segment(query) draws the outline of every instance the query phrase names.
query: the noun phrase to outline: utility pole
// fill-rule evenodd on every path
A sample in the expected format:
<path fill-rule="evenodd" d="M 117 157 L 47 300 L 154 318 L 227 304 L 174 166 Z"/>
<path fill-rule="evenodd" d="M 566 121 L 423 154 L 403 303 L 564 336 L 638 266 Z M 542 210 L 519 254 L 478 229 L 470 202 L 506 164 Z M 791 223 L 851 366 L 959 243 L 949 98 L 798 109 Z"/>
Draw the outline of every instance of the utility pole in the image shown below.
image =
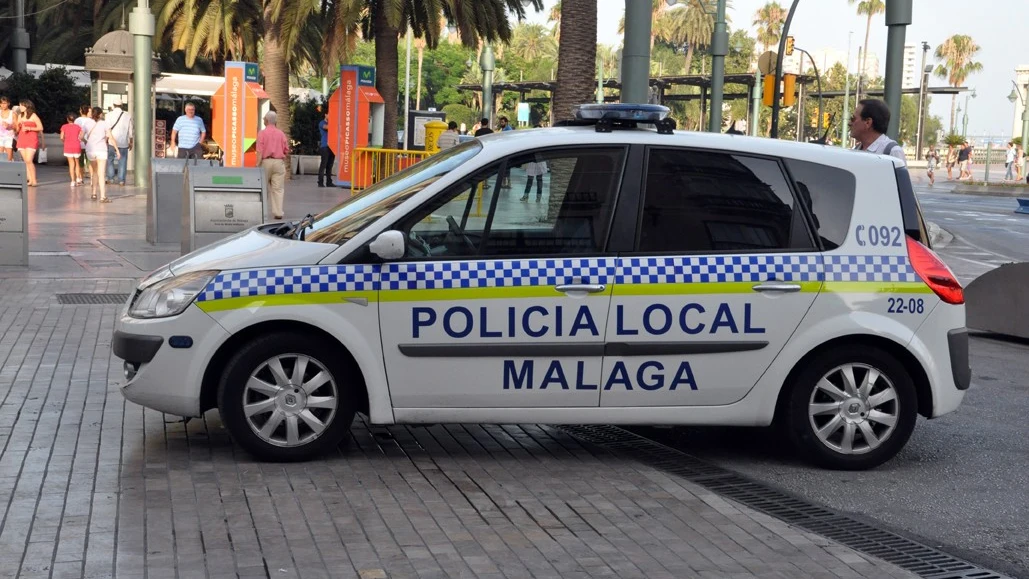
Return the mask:
<path fill-rule="evenodd" d="M 771 138 L 778 138 L 778 132 L 781 92 L 781 85 L 780 80 L 783 74 L 782 68 L 786 42 L 792 20 L 799 2 L 799 0 L 793 0 L 792 4 L 782 29 L 776 63 L 772 110 L 772 123 L 770 135 Z"/>
<path fill-rule="evenodd" d="M 708 131 L 714 133 L 720 133 L 722 125 L 722 111 L 724 84 L 724 65 L 725 57 L 728 53 L 728 37 L 726 21 L 726 0 L 717 0 L 717 10 L 712 39 L 711 51 L 712 55 L 712 79 L 710 105 L 711 111 L 709 120 Z"/>
<path fill-rule="evenodd" d="M 410 90 L 412 35 L 412 29 L 409 25 L 406 34 L 406 53 L 404 103 L 404 137 L 402 147 L 403 150 L 407 150 L 410 137 L 409 129 L 410 107 Z"/>
<path fill-rule="evenodd" d="M 649 103 L 650 50 L 652 18 L 652 2 L 637 0 L 625 0 L 625 12 L 624 33 L 621 74 L 621 85 L 620 102 L 625 103 Z"/>
<path fill-rule="evenodd" d="M 922 156 L 923 127 L 924 121 L 923 108 L 925 105 L 928 77 L 928 72 L 926 69 L 927 54 L 931 46 L 926 42 L 922 42 L 923 53 L 922 66 L 921 70 L 923 71 L 921 78 L 919 95 L 917 128 L 916 133 L 916 160 L 921 160 Z"/>
<path fill-rule="evenodd" d="M 483 83 L 482 90 L 483 106 L 482 117 L 488 120 L 490 126 L 492 126 L 493 90 L 493 72 L 495 69 L 495 60 L 492 49 L 491 44 L 486 43 L 480 56 L 480 67 L 483 73 Z"/>
<path fill-rule="evenodd" d="M 885 101 L 891 113 L 887 134 L 890 138 L 896 140 L 899 133 L 901 97 L 902 92 L 904 47 L 906 34 L 906 27 L 912 23 L 913 0 L 886 0 L 885 13 L 885 19 L 888 31 L 887 58 L 885 76 Z"/>
<path fill-rule="evenodd" d="M 850 85 L 849 81 L 850 73 L 851 41 L 854 33 L 851 31 L 848 38 L 848 50 L 845 79 L 845 95 L 842 112 L 840 144 L 841 148 L 847 148 L 848 142 L 849 111 Z"/>
<path fill-rule="evenodd" d="M 137 0 L 137 6 L 130 14 L 129 27 L 134 40 L 133 53 L 133 96 L 135 107 L 134 140 L 134 186 L 148 188 L 148 196 L 154 193 L 150 191 L 151 161 L 153 150 L 152 128 L 154 116 L 152 102 L 152 92 L 153 82 L 152 73 L 153 63 L 152 39 L 155 31 L 155 19 L 149 7 L 149 0 Z"/>
<path fill-rule="evenodd" d="M 16 0 L 16 15 L 15 28 L 11 37 L 12 57 L 12 62 L 13 72 L 18 73 L 25 73 L 27 69 L 27 52 L 30 46 L 30 39 L 25 27 L 25 0 Z"/>
<path fill-rule="evenodd" d="M 751 118 L 749 124 L 749 130 L 750 136 L 757 136 L 760 113 L 762 90 L 762 77 L 759 69 L 755 69 L 755 81 L 752 93 L 752 107 Z"/>

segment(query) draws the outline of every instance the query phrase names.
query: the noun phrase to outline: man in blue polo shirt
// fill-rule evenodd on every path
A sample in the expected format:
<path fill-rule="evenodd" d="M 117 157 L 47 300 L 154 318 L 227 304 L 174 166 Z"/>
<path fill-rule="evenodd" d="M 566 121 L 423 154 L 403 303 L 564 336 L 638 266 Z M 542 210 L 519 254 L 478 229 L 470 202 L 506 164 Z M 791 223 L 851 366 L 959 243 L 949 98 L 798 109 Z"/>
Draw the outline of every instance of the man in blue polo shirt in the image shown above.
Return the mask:
<path fill-rule="evenodd" d="M 177 143 L 178 149 L 177 158 L 183 158 L 195 157 L 202 158 L 205 152 L 202 144 L 206 136 L 206 128 L 202 119 L 196 116 L 194 103 L 186 103 L 185 108 L 185 113 L 176 120 L 173 126 L 170 138 L 172 143 Z"/>
<path fill-rule="evenodd" d="M 320 141 L 320 163 L 318 173 L 318 187 L 333 186 L 332 168 L 335 160 L 335 156 L 328 144 L 328 130 L 327 111 L 328 104 L 320 105 L 316 108 L 322 114 L 322 118 L 319 123 Z"/>

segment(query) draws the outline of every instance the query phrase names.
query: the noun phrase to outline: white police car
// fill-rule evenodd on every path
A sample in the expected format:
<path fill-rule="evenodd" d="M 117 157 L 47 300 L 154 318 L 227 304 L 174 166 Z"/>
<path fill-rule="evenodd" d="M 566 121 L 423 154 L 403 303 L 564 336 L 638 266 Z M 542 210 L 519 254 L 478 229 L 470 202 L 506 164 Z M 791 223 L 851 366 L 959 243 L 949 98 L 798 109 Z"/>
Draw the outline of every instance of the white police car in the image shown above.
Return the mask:
<path fill-rule="evenodd" d="M 907 172 L 890 157 L 766 139 L 678 131 L 649 106 L 582 106 L 580 120 L 560 128 L 492 134 L 436 155 L 307 221 L 261 226 L 185 256 L 143 279 L 117 323 L 112 350 L 124 361 L 126 398 L 172 415 L 197 416 L 216 406 L 235 441 L 258 458 L 303 460 L 338 445 L 358 411 L 380 424 L 441 422 L 768 425 L 775 420 L 785 425 L 804 456 L 832 468 L 869 468 L 892 458 L 910 437 L 918 413 L 931 419 L 957 409 L 970 382 L 962 287 L 930 248 Z"/>

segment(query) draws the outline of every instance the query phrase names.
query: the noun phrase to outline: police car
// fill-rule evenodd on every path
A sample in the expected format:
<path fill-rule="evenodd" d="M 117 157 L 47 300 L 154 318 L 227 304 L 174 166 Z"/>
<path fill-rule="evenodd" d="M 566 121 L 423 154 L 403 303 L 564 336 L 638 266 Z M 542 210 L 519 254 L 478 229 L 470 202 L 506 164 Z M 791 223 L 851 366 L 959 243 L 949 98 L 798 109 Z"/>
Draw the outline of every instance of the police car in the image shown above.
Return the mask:
<path fill-rule="evenodd" d="M 970 382 L 962 286 L 931 249 L 906 169 L 890 157 L 776 140 L 676 131 L 663 106 L 583 105 L 575 121 L 556 128 L 499 133 L 458 145 L 387 179 L 314 218 L 260 226 L 184 256 L 144 278 L 116 322 L 112 351 L 124 361 L 124 397 L 164 413 L 192 417 L 216 407 L 235 442 L 260 459 L 304 460 L 337 446 L 360 411 L 373 423 L 564 423 L 783 426 L 804 457 L 829 468 L 871 468 L 893 457 L 910 437 L 918 415 L 935 418 L 957 409 Z"/>

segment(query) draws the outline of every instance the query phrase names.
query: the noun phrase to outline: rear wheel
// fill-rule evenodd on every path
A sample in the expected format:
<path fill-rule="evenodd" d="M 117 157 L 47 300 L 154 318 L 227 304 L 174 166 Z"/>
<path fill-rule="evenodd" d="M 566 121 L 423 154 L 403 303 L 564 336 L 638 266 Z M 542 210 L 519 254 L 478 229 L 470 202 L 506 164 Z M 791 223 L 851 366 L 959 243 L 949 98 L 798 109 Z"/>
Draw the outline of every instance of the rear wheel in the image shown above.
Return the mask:
<path fill-rule="evenodd" d="M 337 446 L 351 425 L 355 412 L 351 385 L 357 370 L 341 362 L 330 346 L 310 336 L 296 333 L 276 333 L 259 338 L 242 347 L 230 360 L 223 374 L 218 395 L 218 406 L 223 421 L 235 441 L 249 453 L 262 460 L 281 461 L 297 461 L 312 458 Z"/>
<path fill-rule="evenodd" d="M 861 346 L 844 346 L 819 357 L 808 367 L 801 371 L 790 393 L 787 422 L 793 442 L 804 457 L 821 466 L 834 469 L 857 470 L 872 468 L 886 462 L 898 453 L 910 437 L 917 418 L 916 397 L 914 383 L 901 363 L 885 352 L 876 348 Z"/>

